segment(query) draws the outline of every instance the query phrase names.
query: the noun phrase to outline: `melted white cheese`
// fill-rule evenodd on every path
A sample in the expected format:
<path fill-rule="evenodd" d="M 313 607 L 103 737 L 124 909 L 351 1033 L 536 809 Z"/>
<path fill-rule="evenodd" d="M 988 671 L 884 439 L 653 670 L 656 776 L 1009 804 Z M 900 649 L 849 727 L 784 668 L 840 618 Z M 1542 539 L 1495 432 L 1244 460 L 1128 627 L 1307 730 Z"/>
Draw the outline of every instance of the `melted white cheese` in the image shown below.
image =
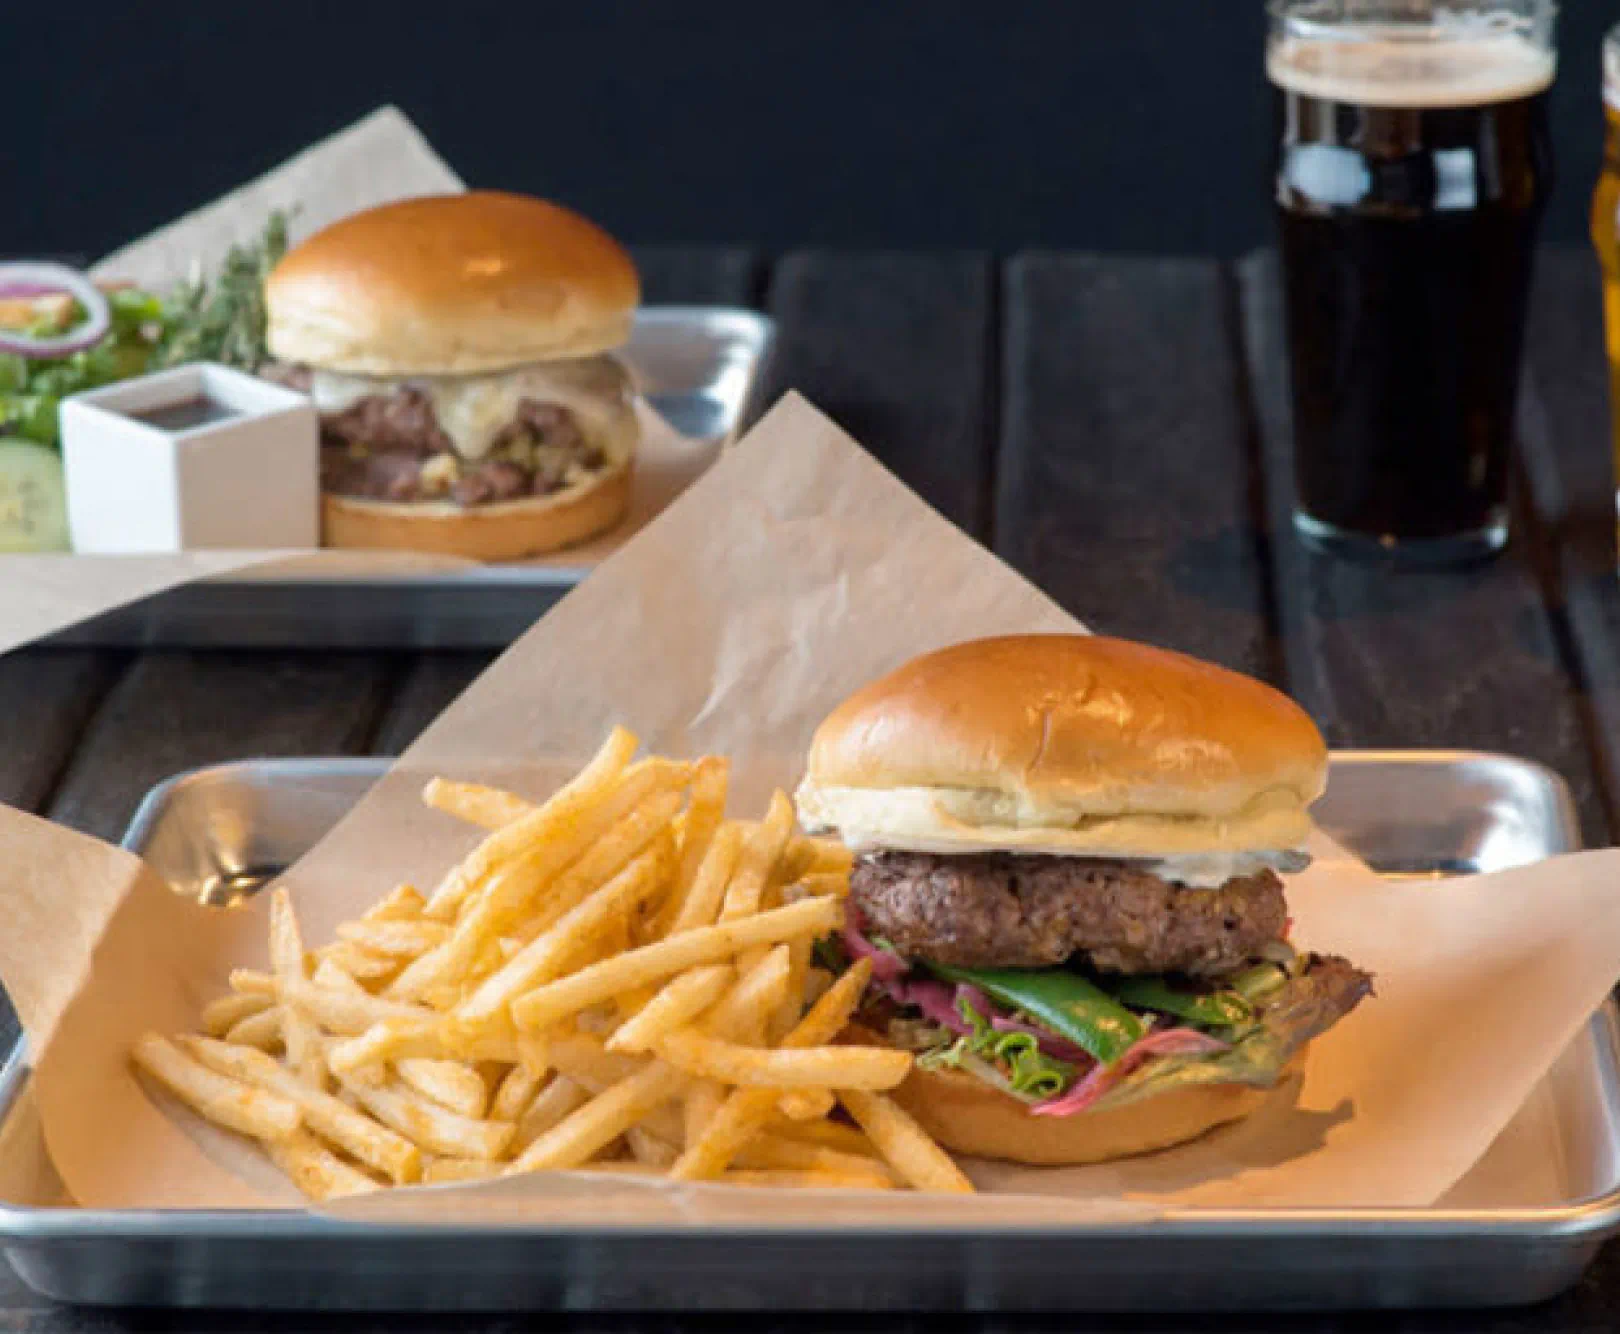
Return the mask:
<path fill-rule="evenodd" d="M 502 430 L 513 421 L 523 398 L 553 403 L 572 411 L 588 438 L 620 462 L 627 417 L 633 424 L 632 387 L 627 370 L 611 355 L 576 360 L 533 364 L 498 374 L 450 377 L 417 376 L 396 378 L 357 376 L 317 370 L 312 375 L 310 396 L 319 412 L 341 412 L 370 396 L 390 394 L 407 385 L 426 392 L 439 424 L 460 456 L 473 461 L 486 456 Z"/>

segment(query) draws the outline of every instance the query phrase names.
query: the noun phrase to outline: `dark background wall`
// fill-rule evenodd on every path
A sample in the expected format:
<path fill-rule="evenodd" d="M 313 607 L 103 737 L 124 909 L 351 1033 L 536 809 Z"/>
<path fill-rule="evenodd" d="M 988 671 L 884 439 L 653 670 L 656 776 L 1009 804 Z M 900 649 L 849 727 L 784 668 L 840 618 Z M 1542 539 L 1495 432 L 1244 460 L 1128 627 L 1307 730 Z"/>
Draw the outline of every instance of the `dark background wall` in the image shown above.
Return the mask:
<path fill-rule="evenodd" d="M 98 253 L 213 197 L 386 100 L 400 104 L 469 183 L 538 192 L 573 204 L 632 242 L 984 247 L 1007 251 L 1030 245 L 1134 251 L 1233 253 L 1266 241 L 1270 100 L 1262 75 L 1262 0 L 1024 0 L 1010 4 L 786 3 L 781 0 L 588 0 L 584 3 L 294 3 L 43 5 L 14 0 L 2 7 L 5 55 L 0 83 L 0 253 Z M 1568 241 L 1580 237 L 1602 129 L 1597 77 L 1600 35 L 1618 7 L 1595 0 L 1565 0 L 1553 112 L 1560 177 L 1547 234 Z"/>

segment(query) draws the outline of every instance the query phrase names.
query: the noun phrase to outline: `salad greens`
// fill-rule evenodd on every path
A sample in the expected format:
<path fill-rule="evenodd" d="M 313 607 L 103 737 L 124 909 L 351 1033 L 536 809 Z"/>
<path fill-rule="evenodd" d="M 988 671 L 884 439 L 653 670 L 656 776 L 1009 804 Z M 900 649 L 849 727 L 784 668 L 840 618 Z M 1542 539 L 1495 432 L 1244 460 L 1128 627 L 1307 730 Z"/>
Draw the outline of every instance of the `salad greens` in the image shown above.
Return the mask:
<path fill-rule="evenodd" d="M 1148 1029 L 1143 1020 L 1082 975 L 1059 968 L 1034 970 L 1012 969 L 962 968 L 926 962 L 925 967 L 945 980 L 977 986 L 993 998 L 1029 1015 L 1033 1020 L 1077 1045 L 1105 1066 L 1119 1059 Z"/>
<path fill-rule="evenodd" d="M 58 441 L 57 408 L 63 397 L 151 371 L 198 360 L 214 360 L 252 372 L 267 360 L 263 281 L 287 248 L 287 218 L 279 212 L 269 216 L 263 235 L 248 244 L 232 247 L 211 282 L 198 271 L 166 297 L 127 286 L 106 292 L 112 322 L 108 334 L 93 346 L 66 356 L 36 359 L 0 353 L 0 438 L 17 437 L 51 447 Z M 41 303 L 39 319 L 21 331 L 37 336 L 65 332 L 86 319 L 78 302 Z"/>
<path fill-rule="evenodd" d="M 1136 1009 L 1157 1011 L 1180 1018 L 1200 1027 L 1219 1028 L 1237 1027 L 1253 1020 L 1254 1008 L 1248 999 L 1235 989 L 1201 992 L 1185 991 L 1171 986 L 1162 976 L 1129 976 L 1112 980 L 1111 989 L 1118 1000 Z"/>
<path fill-rule="evenodd" d="M 1073 1080 L 1077 1072 L 1075 1066 L 1043 1054 L 1034 1035 L 1021 1032 L 1000 1032 L 965 998 L 959 999 L 957 1009 L 973 1031 L 919 1058 L 925 1068 L 965 1068 L 986 1078 L 986 1066 L 996 1077 L 992 1081 L 1016 1097 L 1033 1103 L 1059 1095 Z"/>

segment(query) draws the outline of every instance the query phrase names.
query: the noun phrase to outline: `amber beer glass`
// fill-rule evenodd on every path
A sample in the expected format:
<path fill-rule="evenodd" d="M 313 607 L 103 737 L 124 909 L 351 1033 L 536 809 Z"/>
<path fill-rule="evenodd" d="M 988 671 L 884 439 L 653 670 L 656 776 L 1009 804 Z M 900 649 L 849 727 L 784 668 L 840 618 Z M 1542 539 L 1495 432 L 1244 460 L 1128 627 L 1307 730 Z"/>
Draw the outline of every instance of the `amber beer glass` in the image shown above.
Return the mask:
<path fill-rule="evenodd" d="M 1507 487 L 1527 292 L 1537 227 L 1553 179 L 1545 99 L 1555 71 L 1552 0 L 1275 0 L 1266 63 L 1275 94 L 1278 150 L 1275 186 L 1292 383 L 1297 491 L 1296 528 L 1309 545 L 1336 553 L 1409 563 L 1447 563 L 1490 554 L 1508 540 Z"/>
<path fill-rule="evenodd" d="M 1617 475 L 1620 475 L 1620 218 L 1620 98 L 1620 25 L 1616 25 L 1605 37 L 1602 54 L 1604 108 L 1606 125 L 1602 167 L 1592 204 L 1591 234 L 1602 272 L 1607 353 L 1610 383 L 1611 427 Z"/>

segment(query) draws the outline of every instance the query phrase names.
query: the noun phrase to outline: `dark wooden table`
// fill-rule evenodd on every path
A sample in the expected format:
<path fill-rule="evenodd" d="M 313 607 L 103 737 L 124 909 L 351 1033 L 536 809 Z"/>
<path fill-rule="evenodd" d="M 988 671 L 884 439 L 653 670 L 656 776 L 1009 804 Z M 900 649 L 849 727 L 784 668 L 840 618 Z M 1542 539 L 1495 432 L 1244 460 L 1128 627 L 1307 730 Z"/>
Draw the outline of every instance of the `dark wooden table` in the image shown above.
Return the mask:
<path fill-rule="evenodd" d="M 1336 564 L 1304 553 L 1291 538 L 1286 377 L 1272 257 L 1237 262 L 1039 253 L 1000 263 L 982 254 L 791 254 L 773 263 L 746 251 L 641 251 L 648 300 L 761 305 L 779 321 L 779 347 L 765 401 L 793 386 L 828 411 L 927 499 L 1097 629 L 1179 648 L 1272 680 L 1306 703 L 1335 746 L 1474 747 L 1535 757 L 1571 782 L 1589 843 L 1614 843 L 1620 807 L 1620 604 L 1601 321 L 1595 265 L 1584 251 L 1546 251 L 1540 264 L 1531 320 L 1513 545 L 1504 557 L 1470 571 L 1406 574 Z M 252 755 L 394 755 L 482 669 L 486 654 L 29 651 L 0 658 L 0 800 L 116 840 L 145 790 L 177 769 Z M 1530 1312 L 1211 1321 L 1088 1321 L 1087 1328 L 1609 1330 L 1620 1321 L 1620 1247 L 1611 1248 L 1570 1295 Z M 485 1330 L 571 1322 L 72 1312 L 34 1297 L 0 1266 L 0 1330 L 188 1329 Z M 584 1319 L 578 1327 L 642 1329 L 653 1321 Z M 1052 1319 L 1028 1327 L 1075 1328 L 1076 1321 Z"/>

